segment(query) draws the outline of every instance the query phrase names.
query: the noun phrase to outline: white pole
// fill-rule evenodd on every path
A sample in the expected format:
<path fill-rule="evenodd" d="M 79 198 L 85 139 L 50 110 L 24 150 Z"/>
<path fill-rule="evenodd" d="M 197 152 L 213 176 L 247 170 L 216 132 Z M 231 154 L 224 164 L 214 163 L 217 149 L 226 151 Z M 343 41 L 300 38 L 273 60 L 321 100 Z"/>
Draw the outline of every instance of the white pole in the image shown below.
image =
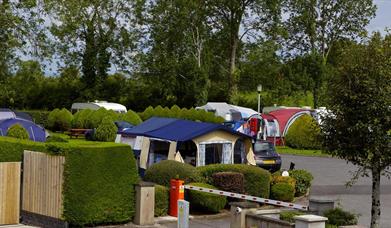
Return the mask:
<path fill-rule="evenodd" d="M 178 213 L 177 228 L 189 228 L 189 202 L 188 202 L 184 200 L 179 200 L 177 201 L 178 205 Z"/>

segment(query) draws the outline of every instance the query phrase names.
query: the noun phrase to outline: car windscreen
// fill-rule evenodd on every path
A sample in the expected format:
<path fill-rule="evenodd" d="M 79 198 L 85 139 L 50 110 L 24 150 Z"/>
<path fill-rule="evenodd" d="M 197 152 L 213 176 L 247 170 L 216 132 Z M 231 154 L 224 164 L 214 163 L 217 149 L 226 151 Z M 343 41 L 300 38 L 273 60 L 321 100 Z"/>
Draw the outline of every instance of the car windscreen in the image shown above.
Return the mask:
<path fill-rule="evenodd" d="M 256 155 L 265 156 L 270 156 L 275 155 L 274 149 L 272 144 L 267 142 L 256 142 L 254 145 L 254 152 Z"/>

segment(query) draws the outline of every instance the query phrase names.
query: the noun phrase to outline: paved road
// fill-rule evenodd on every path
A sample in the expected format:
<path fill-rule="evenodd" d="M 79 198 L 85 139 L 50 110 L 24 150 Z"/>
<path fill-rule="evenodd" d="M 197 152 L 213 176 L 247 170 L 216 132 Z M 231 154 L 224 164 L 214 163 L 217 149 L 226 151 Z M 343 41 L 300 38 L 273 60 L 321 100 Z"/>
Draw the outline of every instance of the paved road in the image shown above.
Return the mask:
<path fill-rule="evenodd" d="M 295 169 L 305 169 L 310 171 L 314 177 L 313 185 L 310 193 L 310 197 L 322 198 L 324 197 L 336 199 L 344 209 L 348 210 L 361 215 L 358 222 L 362 225 L 369 226 L 370 222 L 371 192 L 371 177 L 361 177 L 354 186 L 349 188 L 345 187 L 345 183 L 351 179 L 351 172 L 357 170 L 357 167 L 351 164 L 348 164 L 343 160 L 333 158 L 313 157 L 308 157 L 289 155 L 282 155 L 283 162 L 282 169 L 288 169 L 291 162 L 295 162 Z M 391 227 L 391 180 L 384 177 L 381 178 L 381 200 L 382 208 L 381 227 L 387 228 Z"/>

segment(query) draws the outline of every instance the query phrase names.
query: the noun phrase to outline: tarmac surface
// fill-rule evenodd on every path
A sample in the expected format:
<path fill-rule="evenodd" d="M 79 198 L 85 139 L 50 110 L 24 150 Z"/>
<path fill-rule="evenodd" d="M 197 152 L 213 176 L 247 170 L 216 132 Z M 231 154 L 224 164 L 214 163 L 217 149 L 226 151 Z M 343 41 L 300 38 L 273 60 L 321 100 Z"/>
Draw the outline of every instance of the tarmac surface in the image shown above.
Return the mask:
<path fill-rule="evenodd" d="M 352 177 L 352 172 L 356 171 L 359 168 L 343 160 L 334 158 L 314 157 L 309 157 L 290 155 L 282 155 L 283 164 L 282 169 L 289 169 L 290 162 L 295 162 L 295 169 L 305 169 L 311 172 L 314 177 L 310 193 L 310 197 L 317 198 L 326 198 L 335 199 L 340 206 L 346 210 L 360 215 L 359 220 L 360 225 L 369 226 L 370 222 L 371 200 L 371 188 L 372 186 L 371 177 L 360 177 L 352 187 L 346 187 L 345 185 Z M 381 180 L 381 215 L 380 228 L 391 228 L 391 180 L 382 175 Z"/>

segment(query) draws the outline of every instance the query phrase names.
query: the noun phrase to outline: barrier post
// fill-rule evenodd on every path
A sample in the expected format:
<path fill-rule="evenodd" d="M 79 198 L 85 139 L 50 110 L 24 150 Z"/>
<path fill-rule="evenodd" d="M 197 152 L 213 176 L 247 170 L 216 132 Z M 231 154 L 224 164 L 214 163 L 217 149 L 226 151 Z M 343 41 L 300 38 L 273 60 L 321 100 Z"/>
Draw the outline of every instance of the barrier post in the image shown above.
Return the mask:
<path fill-rule="evenodd" d="M 170 182 L 170 196 L 169 215 L 172 216 L 177 217 L 178 215 L 178 200 L 183 200 L 184 198 L 184 184 L 183 186 L 184 181 L 183 180 L 175 179 L 171 179 Z"/>

